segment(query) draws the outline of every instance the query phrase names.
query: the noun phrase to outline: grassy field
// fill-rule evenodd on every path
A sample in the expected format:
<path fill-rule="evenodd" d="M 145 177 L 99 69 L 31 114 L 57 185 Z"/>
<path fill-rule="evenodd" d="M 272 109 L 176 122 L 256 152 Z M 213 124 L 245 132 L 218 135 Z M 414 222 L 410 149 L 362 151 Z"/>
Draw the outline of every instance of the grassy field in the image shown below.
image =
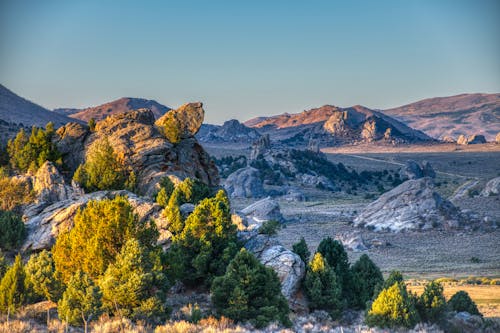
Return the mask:
<path fill-rule="evenodd" d="M 466 285 L 444 284 L 444 294 L 447 300 L 455 293 L 462 290 L 467 292 L 477 305 L 480 312 L 486 317 L 493 317 L 500 318 L 500 285 Z M 416 286 L 409 284 L 408 289 L 420 295 L 424 289 L 423 285 Z"/>

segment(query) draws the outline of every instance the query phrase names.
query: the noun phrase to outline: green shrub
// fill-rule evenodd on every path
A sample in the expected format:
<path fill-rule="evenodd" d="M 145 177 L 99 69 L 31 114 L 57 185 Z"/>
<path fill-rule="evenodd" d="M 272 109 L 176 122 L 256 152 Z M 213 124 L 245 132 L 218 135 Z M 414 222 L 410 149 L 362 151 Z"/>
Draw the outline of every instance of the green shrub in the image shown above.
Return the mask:
<path fill-rule="evenodd" d="M 33 254 L 30 258 L 26 265 L 26 273 L 35 293 L 45 299 L 56 302 L 62 297 L 63 287 L 59 274 L 55 269 L 55 264 L 51 252 L 44 250 L 38 254 Z"/>
<path fill-rule="evenodd" d="M 271 235 L 276 235 L 281 226 L 279 222 L 275 220 L 271 220 L 264 222 L 259 228 L 258 230 L 259 234 L 263 234 L 273 236 Z"/>
<path fill-rule="evenodd" d="M 354 281 L 353 285 L 354 287 L 354 291 L 357 301 L 356 307 L 365 309 L 367 302 L 373 299 L 377 286 L 383 284 L 383 277 L 380 270 L 366 254 L 363 254 L 359 259 L 352 267 L 352 274 Z"/>
<path fill-rule="evenodd" d="M 470 297 L 467 292 L 463 291 L 459 291 L 453 295 L 448 302 L 449 307 L 452 311 L 461 312 L 467 312 L 473 315 L 477 315 L 482 316 L 477 307 L 475 303 Z"/>
<path fill-rule="evenodd" d="M 341 294 L 341 287 L 337 281 L 336 275 L 334 271 L 322 257 L 321 253 L 317 252 L 308 266 L 304 283 L 304 287 L 308 300 L 310 310 L 324 310 L 328 312 L 333 319 L 338 317 L 342 309 Z"/>
<path fill-rule="evenodd" d="M 175 187 L 172 181 L 167 177 L 164 177 L 160 180 L 159 185 L 160 189 L 156 195 L 156 201 L 160 206 L 164 207 L 164 208 L 168 206 L 168 203 L 171 195 L 175 188 Z"/>
<path fill-rule="evenodd" d="M 366 318 L 366 322 L 369 326 L 388 327 L 400 327 L 413 328 L 419 320 L 418 313 L 415 306 L 415 301 L 411 294 L 409 296 L 404 282 L 397 282 L 387 289 L 383 289 L 372 304 L 370 309 L 367 314 Z"/>
<path fill-rule="evenodd" d="M 29 298 L 28 295 L 29 291 L 26 279 L 26 274 L 21 260 L 21 256 L 17 254 L 14 264 L 8 269 L 0 282 L 0 312 L 9 312 L 13 313 L 17 309 L 23 305 L 26 304 Z"/>
<path fill-rule="evenodd" d="M 306 265 L 308 264 L 310 257 L 311 254 L 309 250 L 306 242 L 304 238 L 305 237 L 301 237 L 300 241 L 294 244 L 292 248 L 292 251 L 298 255 Z"/>
<path fill-rule="evenodd" d="M 0 169 L 0 210 L 17 211 L 20 206 L 24 204 L 28 204 L 34 200 L 34 196 L 31 190 L 30 184 L 26 180 L 8 177 L 7 173 Z"/>
<path fill-rule="evenodd" d="M 447 308 L 446 300 L 443 293 L 443 288 L 441 284 L 437 282 L 433 281 L 426 285 L 424 291 L 419 298 L 418 302 L 418 306 L 419 312 L 421 319 L 427 322 L 436 323 L 440 322 L 442 320 Z"/>
<path fill-rule="evenodd" d="M 281 285 L 277 275 L 271 268 L 266 267 L 262 264 L 250 253 L 243 248 L 234 258 L 227 267 L 226 273 L 223 276 L 215 278 L 211 288 L 212 296 L 212 301 L 218 313 L 239 322 L 248 321 L 257 327 L 263 327 L 272 321 L 278 321 L 287 326 L 291 324 L 288 316 L 289 310 L 287 302 L 281 292 Z"/>
<path fill-rule="evenodd" d="M 0 210 L 0 248 L 7 250 L 11 250 L 20 246 L 26 235 L 25 226 L 20 216 L 12 212 L 8 211 L 4 211 Z"/>

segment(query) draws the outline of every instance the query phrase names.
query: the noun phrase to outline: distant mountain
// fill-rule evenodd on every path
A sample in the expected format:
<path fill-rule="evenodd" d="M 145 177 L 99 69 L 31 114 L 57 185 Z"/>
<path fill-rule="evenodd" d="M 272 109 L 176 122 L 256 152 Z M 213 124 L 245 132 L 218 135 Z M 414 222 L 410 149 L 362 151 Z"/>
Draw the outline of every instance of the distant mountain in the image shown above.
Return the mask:
<path fill-rule="evenodd" d="M 81 120 L 87 122 L 93 118 L 97 121 L 105 118 L 110 115 L 143 108 L 147 108 L 151 110 L 155 116 L 155 118 L 159 118 L 171 109 L 153 100 L 137 98 L 124 97 L 117 100 L 100 105 L 83 109 L 63 108 L 55 109 L 54 112 L 61 114 L 67 115 L 72 118 Z"/>
<path fill-rule="evenodd" d="M 347 108 L 342 108 L 330 105 L 323 106 L 296 114 L 285 114 L 269 117 L 253 118 L 244 124 L 256 129 L 262 134 L 269 134 L 273 140 L 278 140 L 284 143 L 302 145 L 314 140 L 322 145 L 339 144 L 349 144 L 361 142 L 383 141 L 392 142 L 411 142 L 431 141 L 430 137 L 419 131 L 413 129 L 393 118 L 382 113 L 359 105 Z"/>
<path fill-rule="evenodd" d="M 224 142 L 239 143 L 252 143 L 261 136 L 255 129 L 247 127 L 239 122 L 238 120 L 233 119 L 225 122 L 222 126 L 206 124 L 203 124 L 196 136 L 200 142 L 211 143 L 220 143 Z"/>
<path fill-rule="evenodd" d="M 446 136 L 450 136 L 456 138 L 461 134 L 467 135 L 478 134 L 484 135 L 488 141 L 494 140 L 496 134 L 500 132 L 500 94 L 464 94 L 447 97 L 440 97 L 427 99 L 399 107 L 382 111 L 386 114 L 399 120 L 416 129 L 418 129 L 435 138 L 442 138 Z"/>
<path fill-rule="evenodd" d="M 58 127 L 75 120 L 54 112 L 48 110 L 38 105 L 15 94 L 4 86 L 0 84 L 0 119 L 7 123 L 16 124 L 22 124 L 29 127 L 34 126 L 44 126 L 49 122 L 53 122 L 56 127 Z"/>

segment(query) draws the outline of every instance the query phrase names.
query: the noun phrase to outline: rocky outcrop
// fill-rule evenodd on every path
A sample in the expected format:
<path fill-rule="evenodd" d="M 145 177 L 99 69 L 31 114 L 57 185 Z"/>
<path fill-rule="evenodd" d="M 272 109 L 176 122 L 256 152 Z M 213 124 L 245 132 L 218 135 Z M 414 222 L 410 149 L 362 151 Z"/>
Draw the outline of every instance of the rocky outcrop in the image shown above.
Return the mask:
<path fill-rule="evenodd" d="M 250 205 L 242 210 L 241 209 L 241 213 L 247 218 L 249 228 L 256 229 L 263 223 L 267 221 L 274 220 L 283 223 L 284 219 L 281 213 L 279 203 L 269 197 L 267 197 Z"/>
<path fill-rule="evenodd" d="M 455 139 L 453 137 L 449 136 L 444 136 L 442 139 L 443 142 L 450 143 L 456 143 Z"/>
<path fill-rule="evenodd" d="M 270 136 L 267 134 L 268 135 L 264 135 L 254 142 L 252 144 L 252 148 L 250 156 L 250 160 L 254 160 L 260 155 L 265 153 L 271 146 L 270 140 Z"/>
<path fill-rule="evenodd" d="M 456 143 L 460 145 L 464 145 L 468 144 L 468 140 L 466 136 L 464 135 L 460 135 L 457 139 Z"/>
<path fill-rule="evenodd" d="M 199 130 L 204 120 L 204 111 L 200 102 L 188 103 L 183 105 L 177 109 L 168 112 L 156 121 L 156 125 L 163 131 L 172 131 L 174 128 L 178 131 L 180 139 L 192 138 Z"/>
<path fill-rule="evenodd" d="M 200 142 L 213 143 L 221 143 L 225 142 L 234 143 L 251 143 L 258 139 L 261 135 L 255 130 L 244 125 L 234 118 L 225 122 L 222 126 L 212 125 L 202 125 L 196 137 Z"/>
<path fill-rule="evenodd" d="M 87 127 L 75 124 L 69 124 L 58 130 L 57 147 L 63 154 L 63 159 L 73 172 L 79 164 L 84 162 L 86 153 L 89 147 L 93 142 L 102 138 L 106 138 L 125 165 L 136 173 L 138 190 L 142 194 L 150 195 L 156 191 L 156 187 L 161 178 L 168 177 L 181 180 L 187 177 L 196 178 L 212 187 L 218 185 L 219 181 L 217 168 L 205 151 L 195 138 L 182 139 L 174 145 L 163 135 L 155 124 L 154 114 L 149 109 L 140 109 L 133 111 L 112 115 L 97 123 L 94 132 L 90 132 Z M 183 131 L 194 130 L 196 124 L 180 124 Z M 197 109 L 198 104 L 201 109 L 201 103 L 193 103 L 194 113 L 204 113 Z M 190 110 L 189 104 L 181 110 Z M 174 119 L 183 119 L 180 116 Z"/>
<path fill-rule="evenodd" d="M 298 188 L 293 187 L 288 189 L 287 189 L 284 195 L 283 194 L 283 199 L 290 202 L 301 202 L 306 201 L 306 197 L 304 193 Z"/>
<path fill-rule="evenodd" d="M 484 197 L 494 196 L 500 194 L 500 177 L 496 177 L 487 182 L 484 188 L 481 192 L 480 195 Z"/>
<path fill-rule="evenodd" d="M 457 228 L 463 225 L 465 219 L 458 209 L 450 202 L 444 199 L 437 193 L 433 189 L 433 183 L 430 178 L 425 177 L 419 179 L 409 180 L 381 196 L 375 201 L 368 205 L 354 220 L 354 225 L 369 228 L 375 231 L 385 231 L 383 230 L 398 232 L 408 230 L 415 230 L 437 228 L 449 229 L 452 228 Z"/>
<path fill-rule="evenodd" d="M 495 139 L 495 143 L 497 144 L 500 144 L 500 132 L 496 135 Z"/>
<path fill-rule="evenodd" d="M 86 206 L 89 201 L 94 200 L 111 199 L 119 195 L 128 197 L 128 200 L 141 221 L 145 221 L 153 218 L 160 233 L 159 243 L 163 244 L 167 242 L 171 235 L 166 228 L 167 222 L 160 214 L 162 207 L 153 202 L 127 191 L 98 191 L 75 198 L 57 202 L 47 206 L 46 204 L 37 204 L 29 206 L 24 212 L 23 218 L 27 231 L 27 236 L 22 246 L 22 251 L 39 251 L 45 249 L 50 249 L 54 243 L 57 236 L 62 232 L 70 229 L 73 225 L 75 216 L 78 210 Z"/>
<path fill-rule="evenodd" d="M 421 164 L 413 160 L 408 160 L 405 164 L 401 169 L 399 173 L 401 179 L 419 179 L 425 177 L 435 178 L 436 174 L 429 162 L 425 161 Z"/>
<path fill-rule="evenodd" d="M 255 255 L 260 262 L 267 266 L 272 268 L 277 274 L 281 283 L 281 290 L 283 294 L 291 304 L 293 309 L 293 304 L 295 296 L 300 287 L 301 282 L 305 274 L 305 265 L 299 256 L 293 252 L 283 247 L 275 237 L 259 234 L 255 232 L 245 232 L 244 235 L 240 235 L 240 239 L 244 240 L 244 247 Z"/>
<path fill-rule="evenodd" d="M 259 198 L 265 195 L 265 193 L 259 171 L 252 167 L 246 167 L 236 171 L 230 175 L 224 183 L 224 187 L 228 194 L 232 198 Z"/>
<path fill-rule="evenodd" d="M 47 161 L 39 168 L 32 181 L 34 191 L 37 195 L 37 202 L 51 203 L 75 198 L 83 194 L 83 192 L 80 188 L 67 185 L 64 179 L 52 162 Z"/>
<path fill-rule="evenodd" d="M 343 233 L 345 234 L 340 234 L 335 236 L 335 239 L 340 241 L 346 249 L 355 252 L 361 252 L 366 251 L 369 249 L 368 248 L 365 244 L 364 240 L 360 233 Z"/>
<path fill-rule="evenodd" d="M 487 143 L 486 139 L 484 135 L 472 135 L 468 137 L 467 137 L 464 135 L 460 135 L 457 140 L 457 144 L 463 145 L 474 144 L 482 144 Z"/>

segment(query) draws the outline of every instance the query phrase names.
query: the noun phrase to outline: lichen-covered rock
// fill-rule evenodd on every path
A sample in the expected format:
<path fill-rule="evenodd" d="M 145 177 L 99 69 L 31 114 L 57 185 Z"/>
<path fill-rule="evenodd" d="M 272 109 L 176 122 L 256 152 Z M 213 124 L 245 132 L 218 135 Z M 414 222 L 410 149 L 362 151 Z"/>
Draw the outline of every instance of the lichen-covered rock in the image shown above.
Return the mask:
<path fill-rule="evenodd" d="M 23 219 L 27 230 L 27 236 L 22 246 L 22 251 L 37 251 L 51 248 L 60 232 L 72 228 L 74 222 L 74 218 L 78 210 L 86 206 L 89 201 L 94 200 L 101 200 L 107 198 L 111 199 L 119 195 L 128 197 L 128 200 L 141 221 L 154 219 L 160 234 L 159 244 L 163 244 L 168 241 L 171 236 L 167 229 L 167 221 L 162 217 L 161 213 L 162 207 L 151 201 L 127 191 L 98 191 L 75 198 L 57 202 L 50 205 L 44 204 L 36 204 L 29 207 L 24 211 Z"/>
<path fill-rule="evenodd" d="M 37 195 L 37 201 L 49 203 L 70 199 L 83 194 L 83 191 L 79 188 L 67 185 L 64 179 L 52 162 L 47 161 L 39 168 L 32 180 L 33 185 L 33 189 Z"/>
<path fill-rule="evenodd" d="M 265 195 L 265 193 L 259 171 L 252 167 L 246 167 L 235 171 L 234 173 L 230 174 L 224 184 L 224 187 L 228 194 L 232 198 L 259 198 Z"/>
<path fill-rule="evenodd" d="M 496 177 L 487 182 L 484 188 L 481 192 L 481 196 L 485 197 L 499 195 L 500 193 L 500 177 Z"/>
<path fill-rule="evenodd" d="M 204 119 L 204 111 L 200 102 L 196 102 L 194 103 L 187 103 L 175 110 L 172 110 L 168 112 L 156 121 L 156 125 L 160 128 L 162 132 L 172 143 L 176 143 L 180 140 L 193 137 L 199 131 Z"/>
<path fill-rule="evenodd" d="M 366 227 L 377 231 L 381 231 L 385 230 L 397 232 L 408 230 L 413 230 L 437 228 L 457 228 L 463 225 L 465 218 L 455 206 L 450 202 L 442 198 L 439 194 L 434 191 L 432 179 L 425 177 L 420 179 L 408 180 L 390 191 L 383 194 L 378 199 L 367 206 L 354 220 L 354 225 Z"/>
<path fill-rule="evenodd" d="M 267 221 L 273 220 L 283 222 L 284 219 L 281 213 L 279 203 L 269 197 L 267 197 L 250 205 L 242 210 L 241 209 L 241 213 L 247 218 L 249 227 L 252 228 L 258 228 L 263 223 Z"/>

